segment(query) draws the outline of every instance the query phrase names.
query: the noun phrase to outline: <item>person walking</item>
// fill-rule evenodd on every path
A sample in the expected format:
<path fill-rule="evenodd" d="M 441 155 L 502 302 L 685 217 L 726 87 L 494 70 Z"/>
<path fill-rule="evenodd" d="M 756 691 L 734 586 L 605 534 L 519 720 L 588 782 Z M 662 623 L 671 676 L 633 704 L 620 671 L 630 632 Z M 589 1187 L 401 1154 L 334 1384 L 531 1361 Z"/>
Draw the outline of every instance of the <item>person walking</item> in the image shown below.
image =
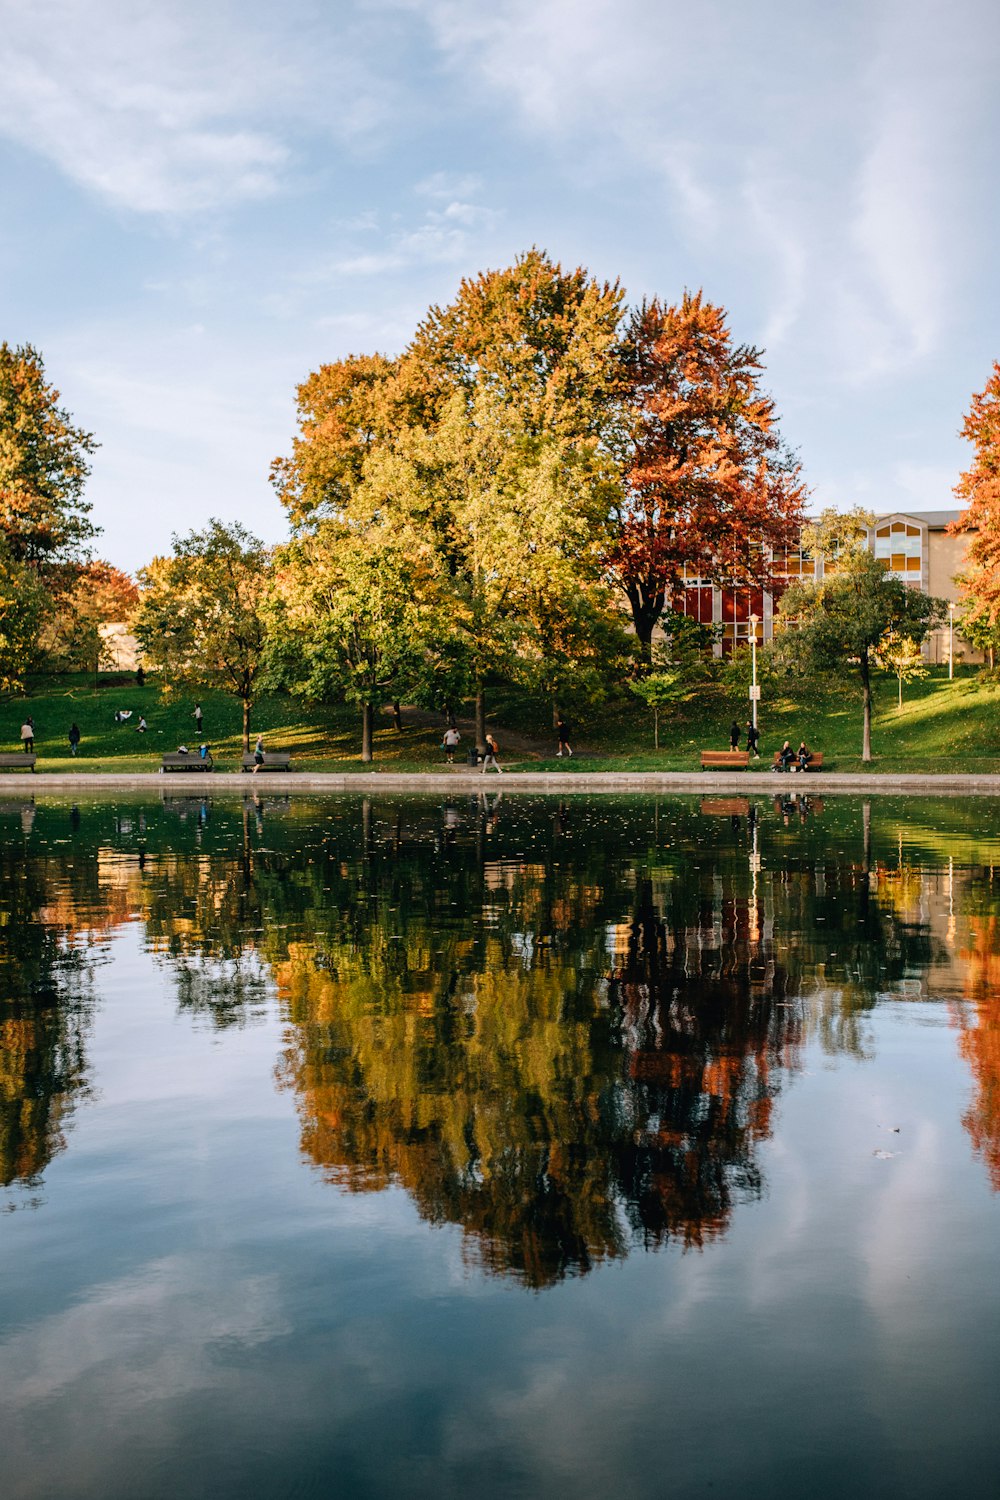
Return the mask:
<path fill-rule="evenodd" d="M 265 752 L 263 735 L 259 734 L 256 741 L 254 751 L 254 774 L 260 771 L 264 764 Z"/>
<path fill-rule="evenodd" d="M 68 734 L 69 743 L 72 757 L 76 757 L 81 737 L 81 731 L 75 721 L 71 725 Z"/>
<path fill-rule="evenodd" d="M 461 735 L 456 726 L 450 726 L 444 731 L 443 742 L 443 747 L 446 757 L 446 762 L 450 765 L 454 763 L 454 754 L 461 740 Z"/>
<path fill-rule="evenodd" d="M 22 744 L 22 750 L 26 753 L 34 753 L 34 727 L 32 718 L 28 715 L 22 724 L 20 732 L 20 736 Z"/>
<path fill-rule="evenodd" d="M 200 702 L 197 702 L 193 712 L 193 716 L 195 720 L 197 736 L 200 739 L 202 735 L 203 721 L 203 715 Z"/>
<path fill-rule="evenodd" d="M 557 721 L 557 732 L 559 748 L 556 756 L 561 757 L 565 754 L 572 757 L 573 751 L 569 743 L 569 737 L 570 731 L 568 725 L 560 715 Z"/>
<path fill-rule="evenodd" d="M 730 729 L 730 746 L 732 751 L 739 750 L 740 732 L 739 722 L 734 719 L 731 724 Z"/>
<path fill-rule="evenodd" d="M 758 727 L 753 724 L 752 720 L 748 720 L 746 728 L 746 749 L 748 753 L 753 754 L 755 758 L 759 758 L 759 746 L 760 732 Z"/>
<path fill-rule="evenodd" d="M 491 733 L 487 733 L 486 738 L 485 751 L 481 773 L 485 774 L 488 767 L 492 766 L 498 774 L 502 774 L 502 769 L 499 763 L 499 745 Z"/>

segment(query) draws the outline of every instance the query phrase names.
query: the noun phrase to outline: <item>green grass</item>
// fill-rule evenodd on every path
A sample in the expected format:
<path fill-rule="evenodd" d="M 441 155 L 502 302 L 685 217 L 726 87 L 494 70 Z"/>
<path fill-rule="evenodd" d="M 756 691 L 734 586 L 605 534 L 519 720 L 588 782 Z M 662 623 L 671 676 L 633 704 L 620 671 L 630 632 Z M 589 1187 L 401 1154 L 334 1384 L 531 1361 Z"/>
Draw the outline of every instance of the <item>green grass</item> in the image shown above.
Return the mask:
<path fill-rule="evenodd" d="M 35 678 L 26 695 L 0 701 L 0 749 L 18 750 L 21 719 L 30 712 L 35 722 L 39 771 L 156 771 L 162 752 L 196 744 L 192 694 L 166 701 L 155 678 L 140 689 L 133 685 L 96 690 L 81 676 Z M 490 697 L 490 722 L 505 752 L 503 764 L 586 773 L 601 770 L 697 770 L 700 748 L 727 748 L 730 719 L 747 720 L 747 702 L 710 683 L 685 705 L 661 719 L 660 752 L 653 750 L 651 715 L 633 698 L 610 701 L 595 711 L 572 713 L 574 760 L 557 759 L 548 703 L 498 688 Z M 872 769 L 883 772 L 1000 771 L 1000 692 L 974 669 L 961 667 L 951 683 L 943 667 L 905 689 L 903 709 L 897 709 L 895 679 L 877 685 Z M 861 712 L 857 685 L 849 677 L 842 688 L 795 683 L 768 693 L 761 706 L 762 770 L 785 737 L 823 751 L 825 768 L 860 771 Z M 263 730 L 269 748 L 291 749 L 297 769 L 362 771 L 359 715 L 347 706 L 315 707 L 278 695 L 261 697 L 254 710 L 253 731 Z M 375 768 L 419 771 L 441 766 L 441 725 L 409 725 L 399 734 L 383 714 L 375 733 Z M 208 691 L 200 697 L 205 717 L 204 736 L 220 769 L 236 769 L 241 752 L 241 709 L 236 699 Z M 84 735 L 77 759 L 71 759 L 67 734 L 74 718 Z M 117 708 L 132 708 L 134 718 L 126 725 L 113 724 Z M 142 737 L 133 728 L 143 712 L 150 730 Z"/>

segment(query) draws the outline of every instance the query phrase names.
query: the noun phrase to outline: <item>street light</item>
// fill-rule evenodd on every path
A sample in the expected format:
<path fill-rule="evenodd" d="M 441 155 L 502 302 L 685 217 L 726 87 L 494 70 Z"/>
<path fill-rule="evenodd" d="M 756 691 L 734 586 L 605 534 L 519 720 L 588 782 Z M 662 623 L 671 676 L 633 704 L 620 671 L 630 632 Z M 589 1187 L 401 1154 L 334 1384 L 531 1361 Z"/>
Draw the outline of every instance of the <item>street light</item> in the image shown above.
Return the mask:
<path fill-rule="evenodd" d="M 954 657 L 954 616 L 955 604 L 953 601 L 948 604 L 949 614 L 949 680 L 953 679 Z"/>
<path fill-rule="evenodd" d="M 759 617 L 754 613 L 749 616 L 751 631 L 752 672 L 752 683 L 750 693 L 753 729 L 758 727 L 758 707 L 759 691 L 757 685 L 756 647 L 757 627 Z"/>

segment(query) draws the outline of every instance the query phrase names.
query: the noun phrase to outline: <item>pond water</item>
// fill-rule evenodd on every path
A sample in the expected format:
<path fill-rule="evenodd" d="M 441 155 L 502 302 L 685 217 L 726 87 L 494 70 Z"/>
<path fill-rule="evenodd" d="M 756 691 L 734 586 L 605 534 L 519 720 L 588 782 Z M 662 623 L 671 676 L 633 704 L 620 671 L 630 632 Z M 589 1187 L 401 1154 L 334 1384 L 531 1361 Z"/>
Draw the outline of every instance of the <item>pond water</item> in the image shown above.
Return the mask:
<path fill-rule="evenodd" d="M 422 1497 L 992 1496 L 996 1489 L 996 1394 L 1000 1384 L 1000 806 L 988 800 L 499 797 L 328 797 L 0 802 L 0 1489 L 7 1500 L 158 1500 L 162 1497 Z"/>

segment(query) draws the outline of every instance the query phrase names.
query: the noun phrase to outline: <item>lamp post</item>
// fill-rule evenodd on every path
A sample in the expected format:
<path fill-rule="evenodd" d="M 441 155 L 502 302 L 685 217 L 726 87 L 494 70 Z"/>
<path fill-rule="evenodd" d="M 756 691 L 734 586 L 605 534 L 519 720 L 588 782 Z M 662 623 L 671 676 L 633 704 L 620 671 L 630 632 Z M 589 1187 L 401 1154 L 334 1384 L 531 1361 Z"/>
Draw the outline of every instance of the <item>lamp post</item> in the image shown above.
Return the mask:
<path fill-rule="evenodd" d="M 949 614 L 949 680 L 953 680 L 954 656 L 954 616 L 955 604 L 953 601 L 948 604 Z"/>
<path fill-rule="evenodd" d="M 758 696 L 756 654 L 758 616 L 753 612 L 749 618 L 751 630 L 752 676 L 752 683 L 750 695 L 751 701 L 752 723 L 754 730 L 758 725 Z"/>

